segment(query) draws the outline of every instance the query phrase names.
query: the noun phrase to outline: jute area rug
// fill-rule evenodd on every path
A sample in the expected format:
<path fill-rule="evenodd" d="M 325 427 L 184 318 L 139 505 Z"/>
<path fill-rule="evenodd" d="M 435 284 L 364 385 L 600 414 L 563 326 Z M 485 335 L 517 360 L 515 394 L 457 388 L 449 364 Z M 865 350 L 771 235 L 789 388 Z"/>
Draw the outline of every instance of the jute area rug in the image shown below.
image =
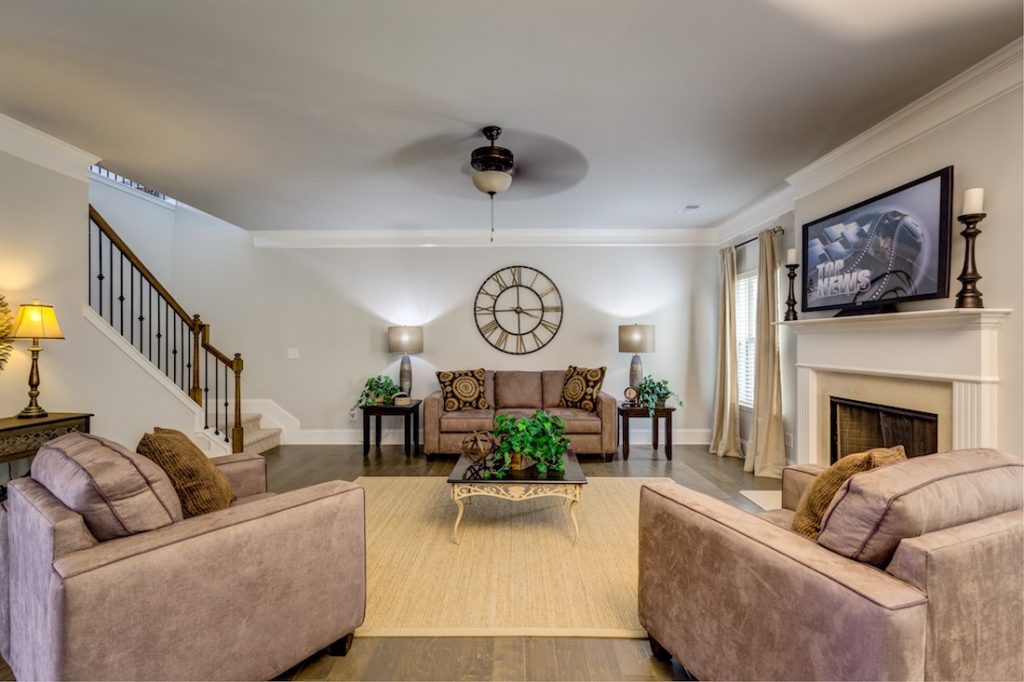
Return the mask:
<path fill-rule="evenodd" d="M 368 603 L 365 623 L 355 634 L 362 637 L 468 636 L 645 637 L 637 616 L 637 564 L 639 493 L 643 483 L 668 479 L 590 478 L 577 509 L 581 535 L 575 547 L 569 510 L 563 498 L 550 498 L 516 502 L 477 496 L 467 502 L 458 546 L 451 540 L 456 511 L 446 479 L 433 477 L 362 477 L 355 481 L 366 489 Z"/>

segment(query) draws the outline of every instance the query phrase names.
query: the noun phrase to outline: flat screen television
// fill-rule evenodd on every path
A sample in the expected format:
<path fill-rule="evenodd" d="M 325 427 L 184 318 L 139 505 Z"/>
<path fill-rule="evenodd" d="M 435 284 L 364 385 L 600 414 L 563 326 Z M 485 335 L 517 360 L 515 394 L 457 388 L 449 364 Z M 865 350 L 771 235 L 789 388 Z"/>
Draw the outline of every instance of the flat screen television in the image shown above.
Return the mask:
<path fill-rule="evenodd" d="M 953 166 L 949 166 L 889 191 L 803 225 L 803 311 L 842 310 L 841 314 L 878 312 L 900 302 L 948 297 L 949 293 L 949 256 L 951 231 Z"/>

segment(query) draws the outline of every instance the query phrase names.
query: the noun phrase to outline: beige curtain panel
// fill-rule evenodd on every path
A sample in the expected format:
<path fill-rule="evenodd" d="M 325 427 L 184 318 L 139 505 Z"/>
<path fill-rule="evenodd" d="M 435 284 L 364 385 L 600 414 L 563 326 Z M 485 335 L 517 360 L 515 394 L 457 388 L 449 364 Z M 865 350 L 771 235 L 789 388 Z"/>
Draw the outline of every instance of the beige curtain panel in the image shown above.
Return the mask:
<path fill-rule="evenodd" d="M 735 250 L 732 246 L 720 250 L 721 271 L 720 308 L 716 382 L 713 429 L 709 452 L 720 456 L 743 457 L 740 437 L 739 420 L 735 291 L 736 271 Z"/>
<path fill-rule="evenodd" d="M 750 446 L 744 466 L 745 470 L 761 477 L 781 478 L 786 459 L 782 410 L 779 346 L 777 329 L 778 305 L 777 276 L 778 267 L 773 230 L 764 230 L 759 235 L 758 298 L 756 336 L 754 396 L 754 418 Z"/>

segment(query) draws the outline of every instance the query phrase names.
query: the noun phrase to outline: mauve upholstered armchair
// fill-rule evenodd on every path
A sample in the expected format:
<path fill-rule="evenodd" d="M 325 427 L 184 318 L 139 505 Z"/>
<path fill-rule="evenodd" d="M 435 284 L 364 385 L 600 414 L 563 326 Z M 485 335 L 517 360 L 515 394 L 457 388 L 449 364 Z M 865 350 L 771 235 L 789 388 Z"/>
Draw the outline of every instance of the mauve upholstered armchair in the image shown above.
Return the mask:
<path fill-rule="evenodd" d="M 338 480 L 276 495 L 267 492 L 263 457 L 243 453 L 213 460 L 231 482 L 239 499 L 227 509 L 182 520 L 169 520 L 162 527 L 103 541 L 97 539 L 83 516 L 66 506 L 39 481 L 26 477 L 10 482 L 8 499 L 0 512 L 0 644 L 17 679 L 179 680 L 270 679 L 325 647 L 344 654 L 365 613 L 365 533 L 363 488 Z"/>
<path fill-rule="evenodd" d="M 803 465 L 783 471 L 783 509 L 753 514 L 675 484 L 649 484 L 642 489 L 640 507 L 639 615 L 657 658 L 674 657 L 699 679 L 938 680 L 1020 680 L 1024 674 L 1024 518 L 1022 510 L 1023 466 L 1019 457 L 992 450 L 962 450 L 916 458 L 852 476 L 834 497 L 816 542 L 789 530 L 797 501 L 821 468 Z"/>

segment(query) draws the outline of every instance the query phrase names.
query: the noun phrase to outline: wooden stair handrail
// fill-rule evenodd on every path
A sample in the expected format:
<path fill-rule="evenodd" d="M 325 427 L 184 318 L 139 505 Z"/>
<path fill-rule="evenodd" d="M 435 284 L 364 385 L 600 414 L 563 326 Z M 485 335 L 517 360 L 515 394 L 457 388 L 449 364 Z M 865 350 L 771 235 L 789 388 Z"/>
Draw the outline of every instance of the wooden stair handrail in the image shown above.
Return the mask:
<path fill-rule="evenodd" d="M 189 323 L 193 338 L 192 376 L 188 393 L 191 399 L 199 405 L 203 406 L 203 391 L 200 385 L 200 349 L 204 349 L 233 371 L 235 380 L 234 401 L 234 425 L 231 439 L 233 452 L 237 453 L 242 451 L 244 444 L 244 430 L 241 424 L 241 375 L 244 365 L 241 354 L 237 353 L 231 358 L 211 344 L 209 340 L 209 325 L 202 322 L 199 315 L 189 315 L 182 305 L 178 302 L 120 236 L 113 229 L 93 205 L 89 203 L 89 218 L 98 228 L 117 248 L 146 281 L 150 284 L 181 318 Z"/>
<path fill-rule="evenodd" d="M 141 260 L 121 238 L 105 220 L 99 212 L 90 203 L 89 208 L 89 217 L 117 248 L 125 255 L 128 260 L 148 282 L 171 306 L 180 317 L 186 320 L 193 319 L 145 265 Z"/>

